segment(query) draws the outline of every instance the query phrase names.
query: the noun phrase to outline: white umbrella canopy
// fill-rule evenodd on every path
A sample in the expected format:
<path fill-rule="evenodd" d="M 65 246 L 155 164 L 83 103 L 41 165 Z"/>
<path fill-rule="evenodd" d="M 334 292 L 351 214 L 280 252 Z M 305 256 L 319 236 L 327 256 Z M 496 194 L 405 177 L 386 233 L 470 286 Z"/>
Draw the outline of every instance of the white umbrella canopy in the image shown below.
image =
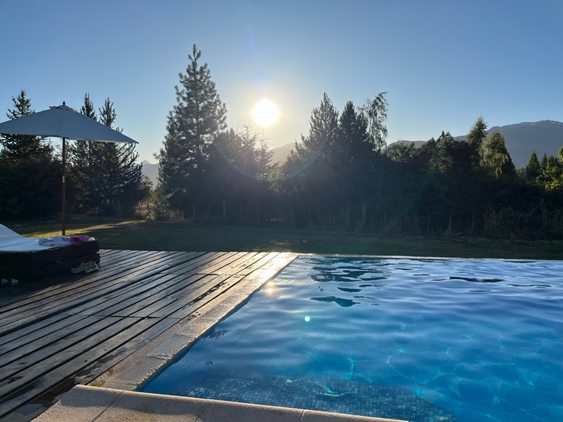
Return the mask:
<path fill-rule="evenodd" d="M 102 124 L 78 112 L 67 106 L 63 101 L 63 105 L 50 107 L 50 109 L 12 120 L 6 122 L 0 123 L 0 133 L 4 134 L 49 137 L 56 137 L 82 141 L 114 142 L 131 143 L 138 143 L 138 142 L 109 127 Z"/>
<path fill-rule="evenodd" d="M 49 109 L 26 116 L 0 123 L 0 134 L 29 136 L 52 137 L 62 138 L 62 212 L 61 216 L 62 222 L 62 234 L 65 235 L 66 181 L 66 139 L 81 141 L 110 142 L 119 143 L 130 143 L 137 144 L 138 142 L 115 130 L 75 111 L 64 103 L 59 106 L 53 106 Z"/>

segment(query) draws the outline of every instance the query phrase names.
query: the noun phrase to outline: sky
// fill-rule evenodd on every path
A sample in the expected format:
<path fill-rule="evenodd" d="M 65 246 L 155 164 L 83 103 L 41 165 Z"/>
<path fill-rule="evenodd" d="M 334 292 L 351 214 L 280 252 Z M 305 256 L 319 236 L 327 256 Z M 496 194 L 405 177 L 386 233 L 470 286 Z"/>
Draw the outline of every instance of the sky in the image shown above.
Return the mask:
<path fill-rule="evenodd" d="M 174 87 L 179 82 L 178 73 L 186 70 L 194 42 L 202 51 L 202 62 L 207 62 L 221 99 L 228 105 L 227 125 L 236 129 L 252 123 L 251 108 L 264 96 L 278 105 L 281 115 L 276 125 L 254 128 L 273 147 L 295 142 L 308 131 L 311 110 L 319 105 L 325 91 L 340 112 L 349 99 L 359 105 L 385 90 L 389 102 L 388 143 L 401 139 L 423 140 L 438 136 L 443 129 L 455 135 L 465 134 L 479 115 L 492 126 L 539 120 L 563 120 L 563 2 L 558 0 L 395 0 L 221 1 L 157 0 L 81 1 L 0 0 L 0 122 L 21 88 L 27 92 L 36 112 L 63 101 L 78 110 L 87 91 L 98 109 L 108 96 L 117 110 L 117 126 L 137 141 L 140 158 L 154 162 L 166 132 L 166 117 L 176 102 Z"/>

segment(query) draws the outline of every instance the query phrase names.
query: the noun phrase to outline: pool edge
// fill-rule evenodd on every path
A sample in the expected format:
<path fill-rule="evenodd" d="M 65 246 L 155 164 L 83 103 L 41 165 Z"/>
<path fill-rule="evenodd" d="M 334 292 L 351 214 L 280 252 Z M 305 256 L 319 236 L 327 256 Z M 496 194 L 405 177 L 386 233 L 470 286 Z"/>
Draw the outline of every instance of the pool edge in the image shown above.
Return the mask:
<path fill-rule="evenodd" d="M 94 421 L 133 420 L 141 422 L 155 420 L 155 416 L 160 419 L 191 422 L 202 421 L 210 422 L 239 421 L 256 422 L 260 421 L 279 422 L 406 422 L 401 420 L 351 415 L 292 408 L 205 399 L 128 391 L 98 387 L 78 385 L 62 396 L 58 402 L 33 420 L 39 422 Z"/>

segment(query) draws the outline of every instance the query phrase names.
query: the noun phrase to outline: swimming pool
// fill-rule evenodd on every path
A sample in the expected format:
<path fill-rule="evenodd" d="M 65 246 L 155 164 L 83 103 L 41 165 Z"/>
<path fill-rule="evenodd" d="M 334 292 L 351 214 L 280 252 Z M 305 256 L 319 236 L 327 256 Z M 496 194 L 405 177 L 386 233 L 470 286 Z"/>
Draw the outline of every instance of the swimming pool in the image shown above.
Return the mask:
<path fill-rule="evenodd" d="M 390 259 L 327 257 L 299 257 L 253 296 L 247 303 L 216 326 L 187 352 L 144 386 L 143 391 L 304 408 L 421 421 L 459 420 L 464 421 L 563 421 L 563 261 L 523 261 L 460 259 Z"/>

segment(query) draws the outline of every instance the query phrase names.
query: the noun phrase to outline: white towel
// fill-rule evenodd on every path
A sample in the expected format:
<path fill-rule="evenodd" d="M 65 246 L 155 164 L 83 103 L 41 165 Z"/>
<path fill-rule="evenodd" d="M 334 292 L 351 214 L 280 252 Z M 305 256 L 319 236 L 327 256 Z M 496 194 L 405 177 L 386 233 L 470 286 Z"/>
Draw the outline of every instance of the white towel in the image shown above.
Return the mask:
<path fill-rule="evenodd" d="M 30 238 L 22 236 L 3 225 L 0 224 L 0 252 L 22 252 L 48 249 L 54 246 L 40 245 L 38 238 Z"/>

